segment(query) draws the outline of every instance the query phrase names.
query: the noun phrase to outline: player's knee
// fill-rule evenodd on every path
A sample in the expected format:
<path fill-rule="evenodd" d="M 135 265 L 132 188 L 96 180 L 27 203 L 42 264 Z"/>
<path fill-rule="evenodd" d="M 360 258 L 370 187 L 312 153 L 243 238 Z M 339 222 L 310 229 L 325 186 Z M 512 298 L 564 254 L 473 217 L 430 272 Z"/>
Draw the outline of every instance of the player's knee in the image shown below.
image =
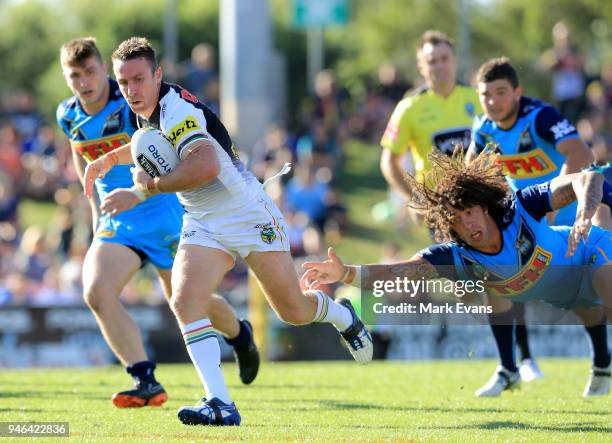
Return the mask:
<path fill-rule="evenodd" d="M 195 296 L 189 293 L 175 292 L 170 300 L 170 306 L 175 315 L 179 319 L 183 319 L 192 316 L 195 311 L 200 312 L 208 317 L 208 313 L 203 311 L 208 311 L 209 302 L 206 299 L 202 294 L 198 294 Z"/>
<path fill-rule="evenodd" d="M 304 325 L 312 322 L 312 315 L 310 315 L 302 309 L 294 307 L 284 307 L 277 310 L 278 317 L 284 322 L 294 325 Z"/>
<path fill-rule="evenodd" d="M 101 283 L 95 282 L 90 285 L 87 285 L 84 289 L 83 297 L 85 302 L 90 309 L 95 312 L 99 312 L 110 303 L 117 300 L 119 294 L 112 294 L 109 287 Z"/>

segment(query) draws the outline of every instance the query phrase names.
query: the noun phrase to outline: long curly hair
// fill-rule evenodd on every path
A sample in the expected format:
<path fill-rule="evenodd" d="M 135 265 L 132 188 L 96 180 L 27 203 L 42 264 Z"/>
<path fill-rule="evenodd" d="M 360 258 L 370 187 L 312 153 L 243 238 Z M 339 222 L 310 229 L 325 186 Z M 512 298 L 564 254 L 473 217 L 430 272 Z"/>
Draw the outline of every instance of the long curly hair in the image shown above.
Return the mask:
<path fill-rule="evenodd" d="M 462 210 L 476 206 L 482 206 L 496 220 L 500 220 L 503 216 L 510 193 L 509 187 L 502 171 L 496 161 L 497 155 L 489 147 L 467 165 L 464 160 L 463 150 L 456 149 L 452 157 L 438 151 L 432 152 L 428 157 L 432 166 L 422 183 L 407 173 L 405 177 L 412 191 L 412 198 L 409 206 L 423 215 L 428 226 L 433 230 L 436 241 L 442 242 L 453 241 L 462 241 L 452 227 L 455 221 L 454 210 Z"/>

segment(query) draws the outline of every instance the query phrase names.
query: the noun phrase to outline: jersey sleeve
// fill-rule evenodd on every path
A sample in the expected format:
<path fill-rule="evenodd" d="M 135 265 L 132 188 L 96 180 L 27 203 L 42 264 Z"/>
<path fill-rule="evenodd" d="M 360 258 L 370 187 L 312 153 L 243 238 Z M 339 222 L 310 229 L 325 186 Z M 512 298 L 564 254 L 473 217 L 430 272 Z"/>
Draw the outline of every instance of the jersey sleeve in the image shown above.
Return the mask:
<path fill-rule="evenodd" d="M 453 245 L 449 243 L 442 244 L 438 244 L 430 246 L 427 248 L 423 249 L 416 254 L 429 262 L 433 266 L 440 277 L 447 278 L 453 280 L 457 280 L 457 273 L 455 267 L 455 261 L 453 251 Z"/>
<path fill-rule="evenodd" d="M 208 140 L 207 123 L 203 113 L 201 110 L 185 101 L 178 100 L 175 104 L 173 112 L 169 112 L 163 128 L 164 131 L 173 145 L 178 156 L 182 160 L 188 146 L 199 140 Z"/>
<path fill-rule="evenodd" d="M 561 141 L 571 138 L 575 138 L 579 137 L 578 133 L 574 125 L 570 123 L 568 119 L 563 116 L 553 107 L 549 105 L 544 105 L 539 111 L 535 117 L 534 127 L 537 135 L 556 147 Z"/>
<path fill-rule="evenodd" d="M 475 117 L 472 125 L 471 134 L 471 140 L 470 145 L 468 150 L 469 152 L 477 155 L 484 151 L 486 144 L 486 140 L 481 130 L 483 123 L 486 120 L 482 117 L 477 117 L 479 116 Z"/>
<path fill-rule="evenodd" d="M 61 128 L 65 135 L 70 136 L 69 131 L 66 120 L 64 118 L 66 109 L 65 104 L 63 101 L 58 107 L 56 111 L 56 120 L 59 127 Z"/>
<path fill-rule="evenodd" d="M 409 118 L 411 99 L 404 99 L 398 103 L 388 123 L 380 143 L 383 148 L 388 149 L 395 154 L 402 154 L 406 152 L 408 148 L 408 142 L 411 136 L 410 121 L 410 116 Z"/>
<path fill-rule="evenodd" d="M 516 194 L 517 199 L 530 216 L 539 221 L 549 212 L 553 211 L 552 206 L 552 202 L 550 188 L 550 182 L 546 182 L 541 184 L 529 186 L 517 191 Z"/>

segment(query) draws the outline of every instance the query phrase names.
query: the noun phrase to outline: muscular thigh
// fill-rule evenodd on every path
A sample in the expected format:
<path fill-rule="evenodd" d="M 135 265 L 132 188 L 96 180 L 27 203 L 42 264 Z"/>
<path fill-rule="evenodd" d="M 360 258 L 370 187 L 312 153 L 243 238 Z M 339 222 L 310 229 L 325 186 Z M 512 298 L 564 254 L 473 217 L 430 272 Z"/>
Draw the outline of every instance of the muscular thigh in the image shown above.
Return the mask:
<path fill-rule="evenodd" d="M 173 297 L 192 296 L 203 295 L 201 296 L 206 297 L 213 293 L 221 281 L 223 277 L 234 265 L 233 257 L 226 252 L 218 249 L 198 245 L 184 244 L 179 247 L 172 270 L 172 279 L 171 283 L 172 287 Z"/>
<path fill-rule="evenodd" d="M 141 261 L 138 255 L 132 250 L 126 246 L 118 243 L 95 241 L 91 246 L 87 253 L 83 266 L 83 284 L 86 291 L 93 288 L 102 289 L 109 291 L 114 291 L 118 296 L 122 288 L 123 288 L 140 267 Z"/>
<path fill-rule="evenodd" d="M 299 303 L 303 298 L 294 264 L 290 254 L 287 252 L 252 252 L 246 259 L 249 266 L 254 272 L 266 295 L 274 307 L 280 304 L 288 304 Z"/>

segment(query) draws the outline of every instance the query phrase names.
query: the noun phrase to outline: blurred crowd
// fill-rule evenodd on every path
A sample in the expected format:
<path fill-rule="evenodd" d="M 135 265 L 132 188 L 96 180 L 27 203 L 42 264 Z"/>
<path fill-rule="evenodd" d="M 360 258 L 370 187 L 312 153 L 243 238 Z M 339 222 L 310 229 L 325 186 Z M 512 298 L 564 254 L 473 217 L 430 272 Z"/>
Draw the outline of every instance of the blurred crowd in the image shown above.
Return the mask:
<path fill-rule="evenodd" d="M 31 93 L 19 91 L 0 99 L 0 305 L 50 306 L 82 303 L 81 273 L 84 257 L 92 239 L 90 211 L 73 166 L 69 144 L 55 123 L 42 117 Z M 303 257 L 324 255 L 325 245 L 337 243 L 349 228 L 348 213 L 339 190 L 338 181 L 348 139 L 358 138 L 376 149 L 391 113 L 397 103 L 412 86 L 391 63 L 379 67 L 361 97 L 352 97 L 339 85 L 333 70 L 324 70 L 317 75 L 313 93 L 302 101 L 294 121 L 274 123 L 242 159 L 262 182 L 276 174 L 288 161 L 294 165 L 290 173 L 268 183 L 266 189 L 284 213 L 292 252 L 298 266 Z M 561 24 L 554 31 L 554 46 L 540 57 L 539 68 L 550 72 L 552 80 L 551 101 L 576 124 L 583 138 L 592 148 L 599 161 L 612 161 L 612 64 L 605 64 L 598 75 L 587 76 L 584 59 Z M 192 57 L 178 66 L 174 73 L 179 83 L 195 94 L 215 112 L 219 113 L 219 82 L 214 49 L 205 43 L 193 48 Z M 146 266 L 121 294 L 126 303 L 162 304 L 163 295 L 152 269 Z M 235 305 L 245 304 L 247 295 L 246 264 L 240 260 L 218 289 Z M 45 202 L 34 215 L 27 211 L 32 201 Z M 24 226 L 24 218 L 37 223 L 33 226 Z"/>

